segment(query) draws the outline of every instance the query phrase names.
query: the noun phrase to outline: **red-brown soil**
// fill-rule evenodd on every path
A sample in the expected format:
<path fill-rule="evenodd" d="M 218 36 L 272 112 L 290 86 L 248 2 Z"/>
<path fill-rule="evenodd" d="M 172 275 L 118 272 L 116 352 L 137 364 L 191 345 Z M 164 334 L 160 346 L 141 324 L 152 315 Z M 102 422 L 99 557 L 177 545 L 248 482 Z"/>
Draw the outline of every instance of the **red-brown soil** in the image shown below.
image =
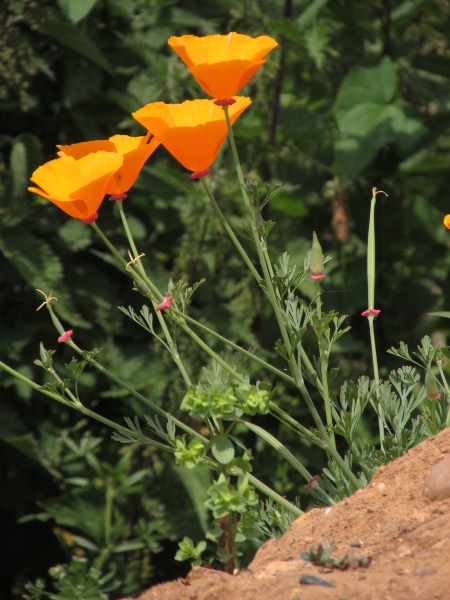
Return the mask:
<path fill-rule="evenodd" d="M 286 534 L 279 540 L 270 540 L 261 547 L 249 567 L 234 575 L 198 567 L 193 569 L 187 578 L 155 586 L 139 596 L 139 600 L 258 600 L 430 600 L 450 600 L 450 498 L 431 502 L 423 494 L 425 476 L 444 458 L 450 456 L 450 428 L 412 448 L 406 455 L 379 469 L 369 486 L 330 508 L 314 509 L 297 519 Z M 337 546 L 332 557 L 339 557 L 353 549 L 356 556 L 370 556 L 371 560 L 368 566 L 343 570 L 325 569 L 300 559 L 300 553 L 320 544 Z M 306 575 L 313 575 L 335 586 L 301 584 L 300 579 Z M 445 477 L 448 485 L 448 471 Z"/>

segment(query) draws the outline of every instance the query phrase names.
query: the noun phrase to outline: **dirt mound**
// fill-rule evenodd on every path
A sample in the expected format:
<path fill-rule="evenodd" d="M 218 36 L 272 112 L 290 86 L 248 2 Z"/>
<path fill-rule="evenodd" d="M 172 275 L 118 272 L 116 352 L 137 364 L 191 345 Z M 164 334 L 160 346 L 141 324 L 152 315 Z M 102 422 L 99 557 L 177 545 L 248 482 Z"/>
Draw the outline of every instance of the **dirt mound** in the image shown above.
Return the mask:
<path fill-rule="evenodd" d="M 279 540 L 270 540 L 260 548 L 249 568 L 233 575 L 198 567 L 193 569 L 187 578 L 155 586 L 139 596 L 139 600 L 255 600 L 310 600 L 320 598 L 327 600 L 429 600 L 433 599 L 450 600 L 450 566 L 448 556 L 450 541 L 450 498 L 431 501 L 423 494 L 425 479 L 435 481 L 437 476 L 431 472 L 442 459 L 449 465 L 450 449 L 450 429 L 447 429 L 412 449 L 406 455 L 379 469 L 369 486 L 330 508 L 314 509 L 297 519 L 286 534 Z M 300 558 L 300 553 L 320 545 L 337 547 L 330 558 L 339 558 L 353 550 L 355 557 L 371 557 L 368 566 L 354 566 L 344 570 L 315 565 Z M 440 478 L 444 487 L 449 484 L 448 468 L 446 474 Z"/>

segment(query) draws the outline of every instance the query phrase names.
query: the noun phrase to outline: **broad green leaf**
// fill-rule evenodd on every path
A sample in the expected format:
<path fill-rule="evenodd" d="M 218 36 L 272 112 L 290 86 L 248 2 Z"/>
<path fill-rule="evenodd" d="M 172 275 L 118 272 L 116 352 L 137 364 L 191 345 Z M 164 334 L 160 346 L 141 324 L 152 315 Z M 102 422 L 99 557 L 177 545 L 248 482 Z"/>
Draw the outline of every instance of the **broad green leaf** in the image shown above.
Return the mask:
<path fill-rule="evenodd" d="M 234 445 L 228 437 L 224 435 L 219 435 L 214 438 L 211 448 L 212 453 L 218 462 L 225 465 L 230 463 L 233 460 L 235 453 Z"/>
<path fill-rule="evenodd" d="M 342 134 L 352 136 L 358 136 L 362 137 L 366 136 L 372 131 L 384 120 L 389 119 L 388 107 L 384 104 L 371 102 L 363 102 L 351 108 L 347 112 L 342 112 L 338 118 L 338 122 L 339 128 Z"/>
<path fill-rule="evenodd" d="M 390 123 L 394 138 L 401 152 L 405 152 L 417 143 L 427 131 L 427 129 L 418 118 L 408 116 L 403 107 L 396 105 L 387 106 L 387 113 L 389 117 Z"/>
<path fill-rule="evenodd" d="M 379 64 L 373 67 L 355 67 L 344 79 L 340 87 L 337 98 L 335 107 L 338 121 L 352 108 L 362 103 L 371 103 L 385 105 L 392 101 L 396 92 L 397 86 L 397 76 L 395 67 L 392 61 L 389 57 L 385 56 L 381 60 Z"/>
<path fill-rule="evenodd" d="M 43 33 L 54 39 L 61 44 L 76 52 L 109 73 L 113 73 L 113 69 L 107 60 L 97 47 L 86 35 L 81 29 L 79 29 L 71 23 L 58 20 L 41 20 L 39 23 L 39 30 Z"/>
<path fill-rule="evenodd" d="M 439 312 L 427 313 L 431 316 L 437 317 L 450 318 L 450 312 L 448 311 L 437 311 Z"/>
<path fill-rule="evenodd" d="M 379 149 L 379 146 L 375 139 L 370 137 L 363 139 L 354 137 L 338 140 L 335 144 L 335 150 L 338 166 L 345 180 L 351 180 L 357 176 L 375 157 Z"/>
<path fill-rule="evenodd" d="M 61 9 L 72 22 L 76 23 L 82 20 L 94 7 L 97 4 L 98 0 L 58 0 L 58 3 Z"/>

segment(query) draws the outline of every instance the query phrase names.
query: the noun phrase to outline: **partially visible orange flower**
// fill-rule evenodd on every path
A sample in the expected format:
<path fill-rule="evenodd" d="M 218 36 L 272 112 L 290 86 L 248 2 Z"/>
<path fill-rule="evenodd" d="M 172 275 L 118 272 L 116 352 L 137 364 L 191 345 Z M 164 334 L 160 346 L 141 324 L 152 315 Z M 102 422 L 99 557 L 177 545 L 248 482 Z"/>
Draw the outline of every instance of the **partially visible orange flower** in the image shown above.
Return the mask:
<path fill-rule="evenodd" d="M 227 134 L 227 125 L 223 109 L 215 105 L 213 101 L 204 99 L 191 100 L 178 104 L 166 104 L 162 102 L 150 103 L 131 115 L 150 131 L 185 168 L 194 172 L 201 172 L 207 169 L 213 162 Z M 236 102 L 228 108 L 231 124 L 233 124 L 239 116 L 251 103 L 250 98 L 240 97 L 235 97 Z"/>
<path fill-rule="evenodd" d="M 79 219 L 86 219 L 92 216 L 98 209 L 106 193 L 110 179 L 123 163 L 123 157 L 114 152 L 99 151 L 82 157 L 78 160 L 71 156 L 61 157 L 48 162 L 38 168 L 33 174 L 30 180 L 40 187 L 28 187 L 29 191 L 46 198 L 72 217 Z"/>
<path fill-rule="evenodd" d="M 443 222 L 445 226 L 449 229 L 450 229 L 450 214 L 448 215 L 446 215 Z"/>
<path fill-rule="evenodd" d="M 265 62 L 264 57 L 279 44 L 274 39 L 268 36 L 261 36 L 254 38 L 234 32 L 227 35 L 214 35 L 199 37 L 192 35 L 186 35 L 179 37 L 172 36 L 168 41 L 169 46 L 176 52 L 185 63 L 194 77 L 205 92 L 213 98 L 220 99 L 227 99 L 239 93 L 242 88 Z"/>
<path fill-rule="evenodd" d="M 114 195 L 125 193 L 131 188 L 144 164 L 149 157 L 161 143 L 154 138 L 147 144 L 148 136 L 134 137 L 126 135 L 115 135 L 106 140 L 102 140 L 83 142 L 66 146 L 58 145 L 59 151 L 58 156 L 71 156 L 78 159 L 88 154 L 100 151 L 115 152 L 123 157 L 123 165 L 115 174 L 110 181 L 107 188 L 106 193 Z"/>

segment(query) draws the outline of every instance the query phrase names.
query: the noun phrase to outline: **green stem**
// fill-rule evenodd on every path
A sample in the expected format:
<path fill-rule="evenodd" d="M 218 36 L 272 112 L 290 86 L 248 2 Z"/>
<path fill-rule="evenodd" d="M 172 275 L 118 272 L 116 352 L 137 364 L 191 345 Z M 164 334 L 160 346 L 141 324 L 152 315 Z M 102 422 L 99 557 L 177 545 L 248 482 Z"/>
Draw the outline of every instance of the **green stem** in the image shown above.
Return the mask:
<path fill-rule="evenodd" d="M 0 360 L 0 368 L 6 371 L 23 383 L 42 394 L 47 396 L 66 406 L 76 410 L 84 415 L 96 420 L 124 435 L 133 437 L 137 442 L 154 446 L 161 449 L 166 450 L 172 453 L 175 452 L 173 448 L 160 443 L 143 435 L 138 434 L 130 429 L 126 427 L 119 425 L 79 404 L 77 404 L 50 390 L 42 386 L 27 378 L 4 363 Z"/>
<path fill-rule="evenodd" d="M 238 155 L 228 111 L 228 106 L 223 106 L 224 110 L 232 153 L 244 202 L 248 212 L 249 216 L 252 234 L 257 251 L 260 264 L 263 270 L 264 278 L 270 301 L 276 317 L 284 343 L 289 354 L 291 353 L 291 343 L 275 293 L 265 257 L 262 243 L 257 228 L 254 210 L 252 209 L 248 195 L 246 191 L 245 183 Z"/>
<path fill-rule="evenodd" d="M 119 209 L 122 220 L 127 237 L 133 252 L 133 257 L 138 269 L 136 269 L 125 261 L 114 247 L 104 235 L 98 227 L 95 222 L 91 225 L 113 254 L 127 270 L 136 278 L 144 282 L 151 291 L 153 296 L 151 300 L 154 309 L 156 309 L 157 303 L 154 298 L 155 297 L 159 300 L 163 300 L 163 296 L 147 276 L 140 260 L 138 257 L 138 253 L 131 234 L 121 201 L 118 201 Z M 192 383 L 179 354 L 176 346 L 165 322 L 164 316 L 160 312 L 155 310 L 157 317 L 166 339 L 169 350 L 173 360 L 180 372 L 186 385 L 191 388 Z"/>
<path fill-rule="evenodd" d="M 261 277 L 234 233 L 223 214 L 208 187 L 205 177 L 201 177 L 200 180 L 207 195 L 214 208 L 217 215 L 224 228 L 227 232 L 249 269 L 258 283 L 261 281 Z"/>
<path fill-rule="evenodd" d="M 370 212 L 368 236 L 367 265 L 368 295 L 368 311 L 374 311 L 376 263 L 375 236 L 375 213 L 376 197 L 378 193 L 386 193 L 373 188 Z M 380 401 L 380 382 L 374 330 L 374 315 L 369 315 L 368 318 L 371 343 L 372 360 L 376 387 L 375 391 L 377 400 L 378 418 L 380 445 L 381 450 L 384 451 L 384 416 Z"/>
<path fill-rule="evenodd" d="M 318 336 L 318 341 L 321 370 L 321 374 L 323 393 L 322 393 L 324 401 L 327 425 L 330 429 L 333 425 L 333 421 L 331 411 L 331 404 L 329 395 L 328 376 L 328 361 L 325 354 L 324 343 L 324 337 L 322 331 L 321 327 Z M 321 292 L 320 281 L 316 279 L 317 295 L 316 299 L 317 305 L 317 316 L 320 321 L 322 317 L 321 308 Z M 331 431 L 330 436 L 331 441 L 335 445 L 334 433 Z"/>
<path fill-rule="evenodd" d="M 253 211 L 246 191 L 245 184 L 235 143 L 227 106 L 225 106 L 224 111 L 226 119 L 232 153 L 234 160 L 244 202 L 248 212 L 250 220 L 252 233 L 260 262 L 262 268 L 270 302 L 274 311 L 286 349 L 290 358 L 291 371 L 297 387 L 305 400 L 316 424 L 319 430 L 327 451 L 335 460 L 351 482 L 357 488 L 362 487 L 352 472 L 340 456 L 330 439 L 320 417 L 308 392 L 304 384 L 301 373 L 298 373 L 298 366 L 293 356 L 291 343 L 275 293 L 270 275 L 265 258 L 264 251 L 257 229 L 254 211 Z"/>
<path fill-rule="evenodd" d="M 170 419 L 182 430 L 203 442 L 207 442 L 208 440 L 197 432 L 180 421 L 138 392 L 133 388 L 99 363 L 95 359 L 91 359 L 89 363 L 111 380 L 127 391 L 142 403 L 148 406 L 158 414 L 169 420 Z M 60 334 L 64 333 L 64 329 L 58 318 L 53 311 L 51 305 L 47 303 L 47 308 L 50 314 L 53 323 Z M 72 339 L 70 339 L 66 343 L 81 356 L 83 355 L 82 349 L 74 343 Z"/>
<path fill-rule="evenodd" d="M 442 367 L 442 361 L 443 360 L 439 359 L 436 362 L 437 364 L 441 379 L 444 387 L 446 391 L 447 395 L 450 395 L 450 391 L 447 380 L 444 374 Z"/>
<path fill-rule="evenodd" d="M 256 355 L 249 351 L 248 351 L 227 339 L 198 321 L 171 307 L 171 312 L 181 318 L 202 330 L 236 351 L 241 353 L 248 358 L 256 362 L 292 384 L 295 385 L 294 378 L 260 358 Z"/>
<path fill-rule="evenodd" d="M 113 506 L 114 490 L 110 482 L 107 482 L 105 504 L 105 546 L 109 548 L 111 541 L 111 530 L 112 518 Z"/>
<path fill-rule="evenodd" d="M 269 444 L 278 452 L 301 474 L 304 479 L 308 482 L 312 479 L 312 475 L 302 464 L 282 443 L 269 433 L 262 428 L 246 421 L 240 419 L 239 421 Z M 323 490 L 320 487 L 316 489 L 321 498 L 321 500 L 328 504 L 335 504 L 334 500 Z"/>
<path fill-rule="evenodd" d="M 433 435 L 436 435 L 438 432 L 437 422 L 436 413 L 436 401 L 432 401 L 431 404 L 431 412 L 433 428 Z"/>
<path fill-rule="evenodd" d="M 324 337 L 321 326 L 319 323 L 318 341 L 321 370 L 322 388 L 322 395 L 324 402 L 327 426 L 330 432 L 329 437 L 332 445 L 336 449 L 336 443 L 334 433 L 332 430 L 334 424 L 333 422 L 329 392 L 328 379 L 328 361 L 325 354 L 324 341 Z M 339 469 L 335 463 L 332 467 L 339 496 L 341 499 L 345 496 L 343 489 Z M 317 293 L 316 297 L 317 315 L 320 321 L 322 317 L 321 306 L 321 291 L 320 280 L 316 280 Z"/>
<path fill-rule="evenodd" d="M 285 508 L 295 516 L 300 516 L 305 513 L 300 509 L 295 506 L 291 503 L 285 498 L 277 493 L 250 473 L 246 473 L 244 474 L 248 477 L 248 481 L 257 489 L 275 502 L 279 504 Z M 234 466 L 230 472 L 231 475 L 244 475 L 243 471 Z"/>
<path fill-rule="evenodd" d="M 290 416 L 290 415 L 281 409 L 277 404 L 272 401 L 269 402 L 270 413 L 281 422 L 299 435 L 303 437 L 324 450 L 326 446 L 323 440 Z"/>

